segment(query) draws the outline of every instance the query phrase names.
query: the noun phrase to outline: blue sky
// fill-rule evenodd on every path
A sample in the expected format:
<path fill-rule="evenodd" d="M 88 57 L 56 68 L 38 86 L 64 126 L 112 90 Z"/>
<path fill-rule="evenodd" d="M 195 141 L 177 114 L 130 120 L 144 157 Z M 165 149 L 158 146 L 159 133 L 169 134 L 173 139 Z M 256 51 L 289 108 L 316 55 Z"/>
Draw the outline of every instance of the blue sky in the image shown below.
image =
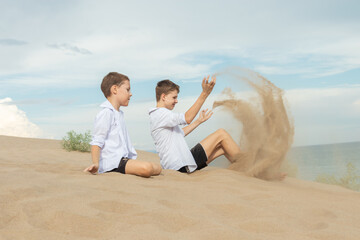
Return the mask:
<path fill-rule="evenodd" d="M 153 149 L 148 127 L 147 108 L 154 105 L 154 86 L 158 80 L 168 78 L 181 84 L 180 102 L 175 111 L 185 111 L 201 90 L 200 83 L 203 76 L 215 73 L 231 66 L 239 66 L 259 72 L 285 91 L 290 111 L 295 123 L 295 145 L 307 145 L 354 141 L 360 141 L 360 5 L 358 1 L 180 1 L 0 1 L 0 134 L 60 139 L 70 130 L 81 132 L 91 128 L 98 106 L 104 99 L 99 86 L 104 75 L 111 71 L 117 71 L 128 75 L 131 80 L 133 95 L 130 105 L 125 111 L 128 128 L 136 147 L 142 149 Z M 189 138 L 189 146 L 219 127 L 223 127 L 224 113 L 215 112 L 214 117 Z M 206 101 L 209 107 L 223 89 L 230 86 L 239 93 L 244 90 L 241 85 L 235 85 L 225 79 L 219 78 L 212 97 Z M 229 120 L 228 127 L 236 129 L 235 136 L 239 130 L 236 122 Z"/>

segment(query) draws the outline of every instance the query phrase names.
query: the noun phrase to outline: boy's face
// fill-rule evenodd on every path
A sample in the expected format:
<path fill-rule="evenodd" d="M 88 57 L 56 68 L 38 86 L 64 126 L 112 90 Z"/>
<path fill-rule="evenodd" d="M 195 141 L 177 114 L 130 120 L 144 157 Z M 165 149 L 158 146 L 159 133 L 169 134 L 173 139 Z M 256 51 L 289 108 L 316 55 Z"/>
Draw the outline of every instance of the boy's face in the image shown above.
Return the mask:
<path fill-rule="evenodd" d="M 162 101 L 164 102 L 165 108 L 170 109 L 168 110 L 173 110 L 175 106 L 178 102 L 177 97 L 178 99 L 178 93 L 175 89 L 174 91 L 172 91 L 167 94 L 162 95 Z"/>
<path fill-rule="evenodd" d="M 131 91 L 130 90 L 130 82 L 127 80 L 120 85 L 121 86 L 116 86 L 116 90 L 114 95 L 116 96 L 117 100 L 121 107 L 122 106 L 128 106 L 130 99 L 132 95 Z"/>

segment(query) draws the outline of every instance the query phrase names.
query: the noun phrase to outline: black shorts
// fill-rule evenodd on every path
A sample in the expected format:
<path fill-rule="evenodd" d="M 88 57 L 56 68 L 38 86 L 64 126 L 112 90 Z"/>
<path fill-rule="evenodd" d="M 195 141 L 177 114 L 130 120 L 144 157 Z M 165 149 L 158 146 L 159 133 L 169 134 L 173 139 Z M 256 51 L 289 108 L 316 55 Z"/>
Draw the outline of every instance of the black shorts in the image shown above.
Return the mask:
<path fill-rule="evenodd" d="M 199 170 L 207 166 L 206 161 L 207 163 L 207 157 L 205 152 L 201 144 L 199 143 L 190 150 L 194 158 L 197 165 L 196 171 L 197 170 Z M 183 173 L 189 173 L 189 171 L 188 166 L 185 166 L 177 170 Z"/>
<path fill-rule="evenodd" d="M 117 168 L 115 168 L 112 170 L 108 172 L 118 172 L 124 174 L 125 174 L 125 167 L 129 159 L 130 158 L 122 157 Z"/>

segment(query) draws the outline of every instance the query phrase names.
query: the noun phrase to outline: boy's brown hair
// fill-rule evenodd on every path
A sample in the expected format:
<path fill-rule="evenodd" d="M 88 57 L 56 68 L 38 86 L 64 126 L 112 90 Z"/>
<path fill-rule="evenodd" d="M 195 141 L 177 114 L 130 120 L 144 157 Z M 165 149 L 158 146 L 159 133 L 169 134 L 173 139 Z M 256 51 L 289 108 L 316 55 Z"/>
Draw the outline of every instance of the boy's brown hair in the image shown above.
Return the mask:
<path fill-rule="evenodd" d="M 110 96 L 111 95 L 111 91 L 110 90 L 113 85 L 121 86 L 126 80 L 130 81 L 128 77 L 125 75 L 115 72 L 110 72 L 104 77 L 102 82 L 101 85 L 101 89 L 105 97 L 106 98 Z"/>
<path fill-rule="evenodd" d="M 179 94 L 180 90 L 180 87 L 176 84 L 169 80 L 163 80 L 158 82 L 155 90 L 156 92 L 156 97 L 157 103 L 160 99 L 162 93 L 163 94 L 164 93 L 165 95 L 172 91 L 176 90 Z"/>

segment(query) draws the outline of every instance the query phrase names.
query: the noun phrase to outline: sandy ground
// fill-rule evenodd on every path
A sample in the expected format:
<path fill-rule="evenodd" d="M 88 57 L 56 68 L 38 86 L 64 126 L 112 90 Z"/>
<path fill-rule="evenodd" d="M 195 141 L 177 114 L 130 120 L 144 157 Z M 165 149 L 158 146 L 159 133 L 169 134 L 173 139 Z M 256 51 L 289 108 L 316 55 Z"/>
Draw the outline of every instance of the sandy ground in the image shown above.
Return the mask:
<path fill-rule="evenodd" d="M 142 239 L 313 239 L 359 240 L 360 236 L 360 193 L 334 186 L 288 178 L 281 182 L 270 182 L 247 177 L 238 172 L 220 168 L 210 167 L 190 175 L 183 174 L 170 170 L 164 170 L 160 176 L 147 179 L 139 177 L 114 173 L 98 175 L 85 174 L 81 171 L 91 162 L 89 153 L 69 152 L 61 149 L 60 141 L 53 140 L 31 139 L 0 136 L 0 239 L 8 240 L 21 239 Z M 159 161 L 156 154 L 138 151 L 140 160 Z"/>

